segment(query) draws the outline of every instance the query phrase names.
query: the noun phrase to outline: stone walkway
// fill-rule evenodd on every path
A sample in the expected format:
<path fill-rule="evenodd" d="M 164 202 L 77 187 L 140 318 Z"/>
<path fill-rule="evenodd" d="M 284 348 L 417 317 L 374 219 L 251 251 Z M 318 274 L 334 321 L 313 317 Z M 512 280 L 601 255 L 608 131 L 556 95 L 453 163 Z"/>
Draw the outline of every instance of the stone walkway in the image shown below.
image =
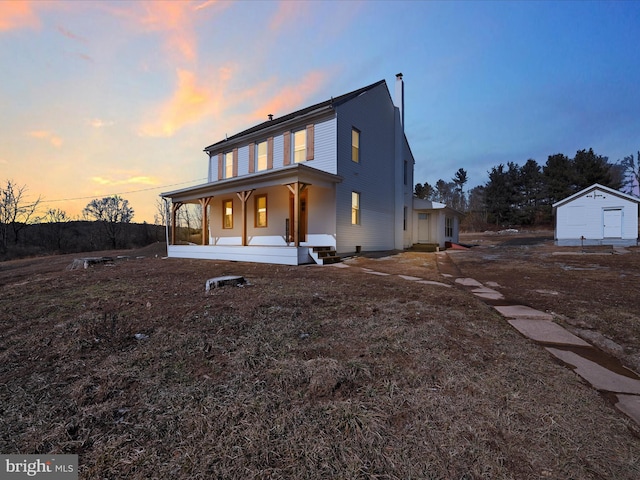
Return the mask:
<path fill-rule="evenodd" d="M 615 407 L 640 424 L 640 377 L 634 372 L 626 368 L 614 357 L 603 352 L 567 330 L 553 321 L 553 316 L 525 305 L 512 304 L 492 285 L 486 286 L 471 278 L 465 278 L 453 263 L 447 253 L 437 254 L 437 264 L 442 275 L 451 279 L 456 285 L 470 290 L 472 294 L 484 300 L 506 319 L 508 323 L 525 337 L 540 345 L 548 352 L 570 368 L 592 386 L 609 398 L 613 398 Z"/>
<path fill-rule="evenodd" d="M 505 318 L 508 323 L 525 337 L 538 344 L 548 352 L 570 368 L 578 375 L 609 399 L 613 398 L 615 407 L 640 425 L 640 376 L 625 367 L 614 357 L 607 354 L 555 323 L 551 314 L 524 305 L 512 304 L 496 289 L 500 286 L 491 282 L 485 285 L 473 278 L 465 278 L 446 252 L 436 253 L 437 264 L 440 274 L 455 285 L 467 290 L 490 305 Z M 453 284 L 425 280 L 418 277 L 403 275 L 394 275 L 359 266 L 367 274 L 382 276 L 393 276 L 418 283 L 450 288 Z M 337 268 L 350 268 L 345 262 L 331 265 Z"/>

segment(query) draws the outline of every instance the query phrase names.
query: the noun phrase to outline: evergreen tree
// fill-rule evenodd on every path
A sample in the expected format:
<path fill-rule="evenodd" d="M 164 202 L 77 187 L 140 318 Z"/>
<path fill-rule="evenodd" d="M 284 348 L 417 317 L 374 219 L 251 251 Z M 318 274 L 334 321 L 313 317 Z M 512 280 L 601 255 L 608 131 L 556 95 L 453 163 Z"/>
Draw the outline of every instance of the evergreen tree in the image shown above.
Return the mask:
<path fill-rule="evenodd" d="M 463 168 L 459 168 L 452 180 L 454 187 L 455 196 L 454 201 L 452 207 L 460 211 L 466 211 L 467 206 L 466 195 L 465 197 L 464 187 L 468 180 L 467 172 Z"/>
<path fill-rule="evenodd" d="M 543 169 L 543 175 L 546 188 L 545 190 L 546 203 L 550 205 L 571 195 L 577 191 L 576 187 L 575 172 L 573 168 L 572 161 L 565 155 L 559 153 L 554 155 L 550 155 Z"/>
<path fill-rule="evenodd" d="M 577 192 L 596 183 L 616 189 L 622 186 L 614 182 L 611 172 L 611 166 L 608 162 L 608 158 L 600 155 L 596 155 L 591 147 L 589 150 L 581 150 L 577 151 L 573 161 L 573 165 L 575 170 L 575 187 Z"/>

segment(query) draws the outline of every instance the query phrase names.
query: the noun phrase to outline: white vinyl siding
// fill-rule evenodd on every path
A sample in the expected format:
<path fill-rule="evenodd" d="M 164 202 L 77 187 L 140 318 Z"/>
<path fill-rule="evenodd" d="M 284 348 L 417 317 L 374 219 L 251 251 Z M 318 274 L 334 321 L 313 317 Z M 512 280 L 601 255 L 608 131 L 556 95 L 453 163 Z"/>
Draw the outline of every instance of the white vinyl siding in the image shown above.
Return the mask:
<path fill-rule="evenodd" d="M 403 229 L 403 207 L 410 202 L 403 202 L 397 217 L 395 205 L 395 189 L 394 184 L 396 176 L 394 167 L 395 151 L 395 112 L 387 90 L 383 84 L 347 103 L 337 106 L 337 150 L 336 155 L 339 159 L 337 174 L 344 180 L 336 185 L 337 207 L 337 253 L 353 252 L 359 246 L 365 251 L 386 250 L 395 248 L 395 229 Z M 352 225 L 351 192 L 360 192 L 360 225 Z M 361 133 L 359 147 L 360 163 L 352 162 L 352 132 L 355 124 Z"/>

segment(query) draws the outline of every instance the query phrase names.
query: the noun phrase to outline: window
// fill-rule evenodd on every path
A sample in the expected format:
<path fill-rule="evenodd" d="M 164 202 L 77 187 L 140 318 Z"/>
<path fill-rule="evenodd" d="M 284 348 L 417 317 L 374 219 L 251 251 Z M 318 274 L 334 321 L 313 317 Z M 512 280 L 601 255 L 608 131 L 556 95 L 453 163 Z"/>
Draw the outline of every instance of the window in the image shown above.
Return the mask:
<path fill-rule="evenodd" d="M 352 128 L 352 161 L 359 163 L 360 158 L 359 157 L 360 134 L 360 132 L 356 128 Z"/>
<path fill-rule="evenodd" d="M 224 155 L 224 177 L 225 179 L 234 177 L 233 176 L 233 152 L 229 152 Z"/>
<path fill-rule="evenodd" d="M 267 141 L 265 141 L 257 144 L 257 171 L 267 170 L 267 156 L 268 154 Z"/>
<path fill-rule="evenodd" d="M 407 231 L 407 216 L 408 210 L 406 206 L 404 206 L 403 213 L 403 230 Z"/>
<path fill-rule="evenodd" d="M 255 197 L 255 227 L 267 227 L 267 195 L 259 195 Z"/>
<path fill-rule="evenodd" d="M 403 166 L 403 173 L 404 185 L 407 185 L 408 166 L 408 163 L 405 159 Z"/>
<path fill-rule="evenodd" d="M 306 130 L 302 129 L 293 133 L 293 142 L 294 162 L 297 163 L 303 162 L 307 159 L 306 134 Z"/>
<path fill-rule="evenodd" d="M 446 217 L 445 220 L 445 237 L 453 237 L 453 218 L 451 217 Z"/>
<path fill-rule="evenodd" d="M 233 229 L 233 200 L 225 200 L 222 202 L 223 208 L 223 229 Z"/>
<path fill-rule="evenodd" d="M 352 192 L 352 225 L 360 225 L 360 193 L 356 192 Z"/>

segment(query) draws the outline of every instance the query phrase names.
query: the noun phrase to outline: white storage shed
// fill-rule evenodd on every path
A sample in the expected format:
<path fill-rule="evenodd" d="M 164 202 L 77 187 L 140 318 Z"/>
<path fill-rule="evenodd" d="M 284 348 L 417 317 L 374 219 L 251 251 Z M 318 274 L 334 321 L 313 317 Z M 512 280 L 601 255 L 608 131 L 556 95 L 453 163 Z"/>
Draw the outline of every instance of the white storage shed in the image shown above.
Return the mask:
<path fill-rule="evenodd" d="M 583 190 L 552 205 L 555 215 L 555 236 L 556 244 L 562 246 L 597 245 L 632 246 L 637 245 L 638 237 L 638 205 L 640 199 L 599 184 L 595 184 Z"/>

